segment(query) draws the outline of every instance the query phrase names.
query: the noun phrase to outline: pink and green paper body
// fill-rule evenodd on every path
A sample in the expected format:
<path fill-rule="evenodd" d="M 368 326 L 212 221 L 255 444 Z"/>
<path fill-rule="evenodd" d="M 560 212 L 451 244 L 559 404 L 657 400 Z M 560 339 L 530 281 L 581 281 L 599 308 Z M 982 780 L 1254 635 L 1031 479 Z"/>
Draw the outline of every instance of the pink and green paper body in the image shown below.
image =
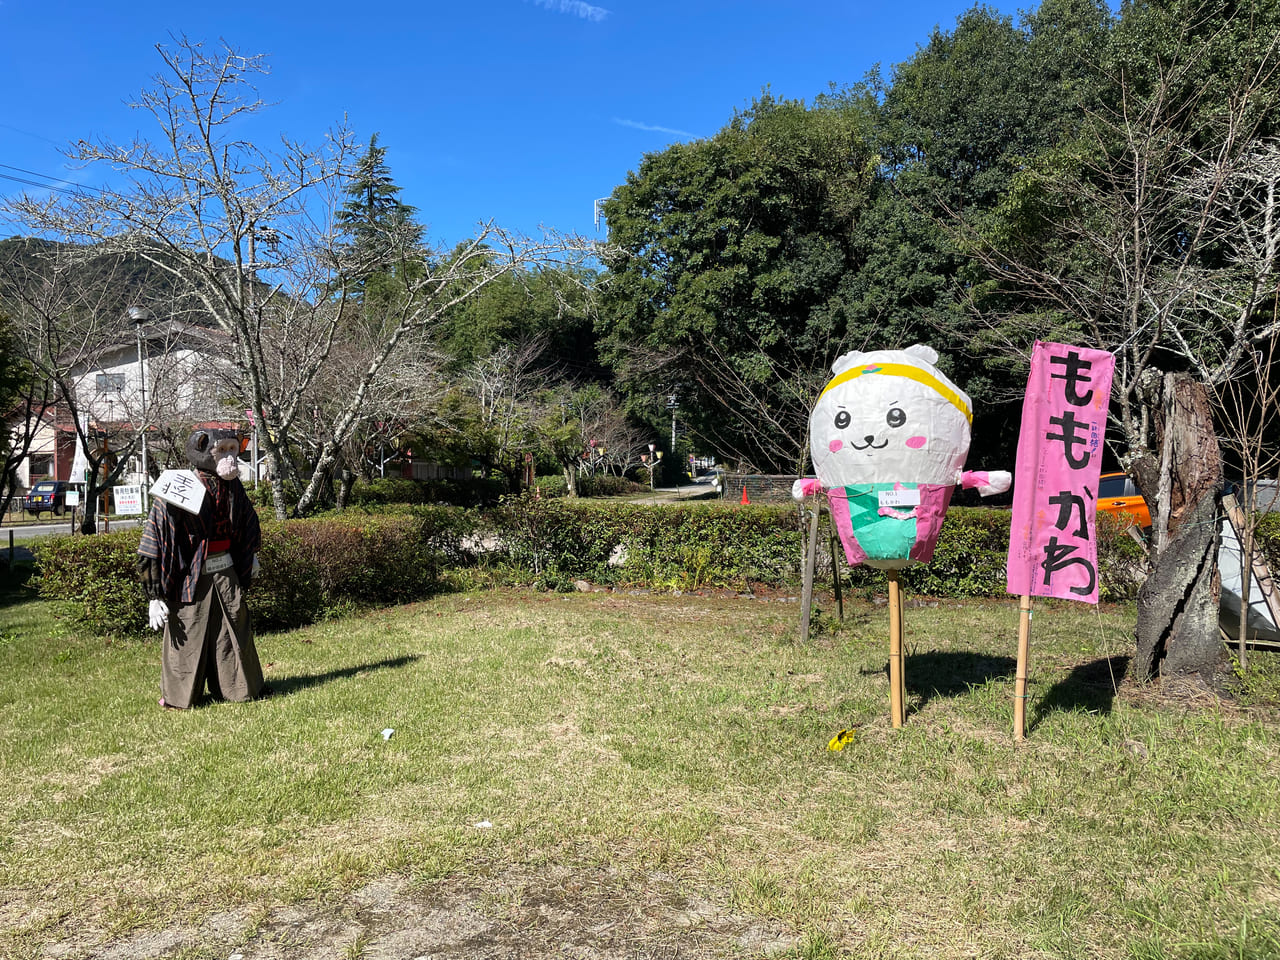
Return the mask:
<path fill-rule="evenodd" d="M 936 367 L 937 353 L 925 345 L 915 345 L 905 349 L 847 353 L 833 364 L 833 377 L 824 388 L 810 416 L 810 448 L 817 479 L 798 479 L 792 489 L 796 499 L 824 490 L 849 564 L 893 569 L 931 560 L 954 486 L 976 487 L 985 495 L 1009 489 L 1010 475 L 1006 472 L 981 473 L 963 470 L 969 447 L 973 407 L 969 398 Z"/>

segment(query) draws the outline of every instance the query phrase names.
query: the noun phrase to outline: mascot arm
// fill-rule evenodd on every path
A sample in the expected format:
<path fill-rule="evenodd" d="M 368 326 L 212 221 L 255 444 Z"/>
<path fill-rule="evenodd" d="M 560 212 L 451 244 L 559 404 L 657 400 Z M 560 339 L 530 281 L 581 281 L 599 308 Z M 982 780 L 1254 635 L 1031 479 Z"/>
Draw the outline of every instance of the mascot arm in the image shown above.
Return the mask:
<path fill-rule="evenodd" d="M 792 490 L 792 498 L 798 501 L 803 500 L 805 496 L 815 494 L 821 491 L 822 487 L 820 481 L 815 478 L 800 478 L 793 483 Z"/>
<path fill-rule="evenodd" d="M 986 497 L 1005 492 L 1012 486 L 1012 474 L 1008 471 L 964 471 L 961 475 L 961 484 L 964 489 L 972 489 L 976 488 L 980 496 Z"/>

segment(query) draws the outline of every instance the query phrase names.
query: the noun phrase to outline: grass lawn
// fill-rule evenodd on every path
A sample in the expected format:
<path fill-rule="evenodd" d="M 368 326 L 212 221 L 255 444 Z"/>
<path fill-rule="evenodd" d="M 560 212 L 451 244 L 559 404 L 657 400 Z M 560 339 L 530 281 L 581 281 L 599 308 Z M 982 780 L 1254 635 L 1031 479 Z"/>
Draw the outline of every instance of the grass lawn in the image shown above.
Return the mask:
<path fill-rule="evenodd" d="M 109 642 L 84 635 L 46 604 L 15 596 L 0 611 L 0 957 L 133 956 L 126 944 L 152 943 L 150 955 L 195 957 L 323 955 L 287 952 L 281 916 L 328 917 L 326 957 L 428 956 L 426 949 L 394 951 L 371 924 L 351 904 L 392 883 L 406 918 L 443 923 L 442 904 L 466 901 L 455 956 L 539 956 L 481 949 L 520 928 L 555 930 L 557 955 L 613 957 L 755 955 L 879 958 L 1259 958 L 1280 956 L 1280 714 L 1274 706 L 1167 700 L 1123 680 L 1133 610 L 1044 603 L 1034 615 L 1028 741 L 1015 747 L 1010 734 L 1017 603 L 945 603 L 906 610 L 908 724 L 897 732 L 888 725 L 886 608 L 850 602 L 843 624 L 824 616 L 808 647 L 796 646 L 797 604 L 703 597 L 488 592 L 459 595 L 258 639 L 274 699 L 178 712 L 159 710 L 157 642 Z M 211 929 L 226 916 L 236 920 L 224 939 L 161 937 L 163 931 Z M 828 739 L 847 726 L 857 733 L 840 753 L 828 750 Z"/>

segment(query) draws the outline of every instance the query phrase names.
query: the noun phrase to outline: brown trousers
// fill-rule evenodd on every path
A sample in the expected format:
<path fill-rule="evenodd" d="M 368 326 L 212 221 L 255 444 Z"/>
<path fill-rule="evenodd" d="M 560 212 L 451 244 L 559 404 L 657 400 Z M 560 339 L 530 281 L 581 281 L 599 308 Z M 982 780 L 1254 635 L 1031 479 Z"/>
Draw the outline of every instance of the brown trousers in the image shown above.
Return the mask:
<path fill-rule="evenodd" d="M 198 702 L 207 683 L 211 698 L 245 702 L 258 696 L 264 683 L 243 590 L 233 568 L 221 572 L 202 574 L 198 582 L 194 602 L 179 605 L 171 612 L 166 625 L 163 646 L 161 688 L 166 706 L 188 708 Z"/>

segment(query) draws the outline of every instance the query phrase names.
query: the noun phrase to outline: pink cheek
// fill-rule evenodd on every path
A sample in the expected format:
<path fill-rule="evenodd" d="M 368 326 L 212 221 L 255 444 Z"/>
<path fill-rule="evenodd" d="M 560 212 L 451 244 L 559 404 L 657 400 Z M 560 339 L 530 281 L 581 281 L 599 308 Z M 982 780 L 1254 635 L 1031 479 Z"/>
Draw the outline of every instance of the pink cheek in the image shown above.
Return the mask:
<path fill-rule="evenodd" d="M 830 452 L 835 453 L 842 449 L 843 445 L 842 441 L 839 439 L 835 439 L 829 442 L 829 448 Z"/>
<path fill-rule="evenodd" d="M 926 436 L 916 436 L 906 439 L 905 444 L 908 448 L 917 449 L 924 447 L 927 442 Z"/>

